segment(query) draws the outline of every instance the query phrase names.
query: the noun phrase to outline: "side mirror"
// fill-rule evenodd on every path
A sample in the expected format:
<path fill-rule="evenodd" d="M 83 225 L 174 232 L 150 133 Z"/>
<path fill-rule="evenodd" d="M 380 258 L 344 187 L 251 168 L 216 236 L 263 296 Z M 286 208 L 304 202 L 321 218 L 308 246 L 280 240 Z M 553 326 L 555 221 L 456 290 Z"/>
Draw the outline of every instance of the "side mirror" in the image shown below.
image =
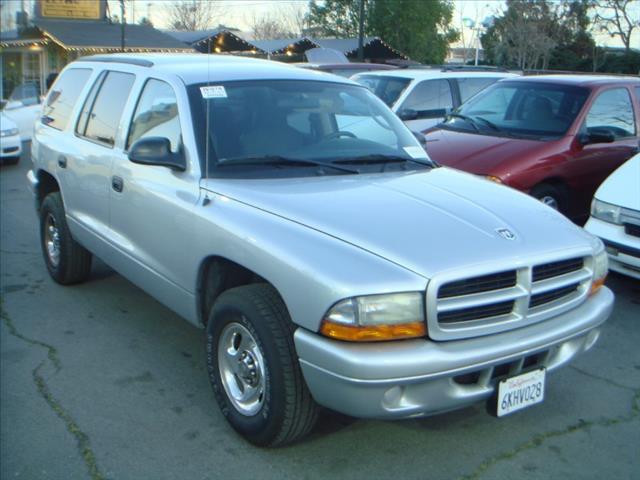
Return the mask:
<path fill-rule="evenodd" d="M 425 147 L 426 143 L 426 138 L 424 134 L 418 131 L 412 131 L 412 133 L 422 146 Z"/>
<path fill-rule="evenodd" d="M 182 152 L 174 153 L 171 150 L 171 145 L 169 139 L 162 137 L 146 137 L 137 141 L 130 147 L 128 157 L 130 161 L 137 164 L 163 166 L 175 170 L 182 171 L 186 170 L 186 162 Z"/>
<path fill-rule="evenodd" d="M 581 135 L 579 139 L 582 145 L 594 144 L 605 143 L 611 143 L 615 141 L 615 135 L 610 131 L 606 129 L 598 129 L 594 128 L 589 130 L 589 132 Z"/>
<path fill-rule="evenodd" d="M 404 121 L 414 120 L 418 118 L 418 111 L 417 111 L 413 109 L 402 109 L 397 114 L 400 119 Z"/>

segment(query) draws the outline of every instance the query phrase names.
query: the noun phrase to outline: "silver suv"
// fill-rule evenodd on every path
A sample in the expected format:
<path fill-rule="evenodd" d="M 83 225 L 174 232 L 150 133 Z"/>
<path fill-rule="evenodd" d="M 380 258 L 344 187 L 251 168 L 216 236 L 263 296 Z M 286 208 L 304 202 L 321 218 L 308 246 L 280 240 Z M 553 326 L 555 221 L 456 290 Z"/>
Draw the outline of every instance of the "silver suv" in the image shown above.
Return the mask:
<path fill-rule="evenodd" d="M 272 446 L 294 441 L 312 430 L 320 405 L 357 417 L 391 419 L 429 415 L 487 400 L 500 417 L 543 400 L 547 374 L 594 345 L 613 305 L 613 294 L 603 285 L 608 262 L 602 243 L 538 201 L 506 187 L 434 164 L 402 122 L 368 89 L 348 80 L 266 61 L 202 55 L 121 55 L 88 57 L 72 63 L 60 75 L 47 97 L 33 142 L 33 168 L 28 174 L 39 214 L 43 258 L 54 281 L 67 285 L 88 278 L 94 254 L 206 333 L 206 361 L 216 400 L 232 426 L 254 444 Z"/>

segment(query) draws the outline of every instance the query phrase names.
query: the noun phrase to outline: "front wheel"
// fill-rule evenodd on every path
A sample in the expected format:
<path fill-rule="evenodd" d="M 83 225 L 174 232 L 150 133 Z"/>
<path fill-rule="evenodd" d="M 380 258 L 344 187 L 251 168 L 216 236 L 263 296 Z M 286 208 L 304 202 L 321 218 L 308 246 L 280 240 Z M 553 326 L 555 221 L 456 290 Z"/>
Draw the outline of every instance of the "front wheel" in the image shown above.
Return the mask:
<path fill-rule="evenodd" d="M 547 184 L 539 184 L 531 190 L 530 194 L 546 205 L 562 213 L 566 213 L 566 196 L 564 190 L 553 185 Z"/>
<path fill-rule="evenodd" d="M 214 394 L 223 414 L 235 430 L 252 443 L 261 446 L 280 446 L 300 439 L 312 429 L 316 421 L 318 408 L 311 396 L 302 377 L 293 341 L 293 327 L 284 303 L 274 288 L 266 284 L 254 284 L 231 289 L 220 295 L 210 312 L 207 328 L 207 367 Z"/>

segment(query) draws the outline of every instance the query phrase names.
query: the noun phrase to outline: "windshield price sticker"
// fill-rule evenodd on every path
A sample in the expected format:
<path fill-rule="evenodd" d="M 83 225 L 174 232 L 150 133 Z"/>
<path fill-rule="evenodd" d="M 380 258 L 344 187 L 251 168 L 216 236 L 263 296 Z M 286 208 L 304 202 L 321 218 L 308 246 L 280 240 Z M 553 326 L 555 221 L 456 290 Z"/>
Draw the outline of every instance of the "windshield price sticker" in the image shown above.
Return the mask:
<path fill-rule="evenodd" d="M 500 382 L 498 387 L 497 410 L 497 416 L 500 417 L 514 412 L 538 403 L 542 402 L 544 398 L 545 374 L 545 369 L 539 369 L 534 371 L 525 373 L 514 377 L 509 378 Z"/>
<path fill-rule="evenodd" d="M 201 93 L 203 98 L 207 99 L 212 98 L 227 98 L 226 90 L 224 86 L 206 86 L 204 87 L 200 87 Z"/>

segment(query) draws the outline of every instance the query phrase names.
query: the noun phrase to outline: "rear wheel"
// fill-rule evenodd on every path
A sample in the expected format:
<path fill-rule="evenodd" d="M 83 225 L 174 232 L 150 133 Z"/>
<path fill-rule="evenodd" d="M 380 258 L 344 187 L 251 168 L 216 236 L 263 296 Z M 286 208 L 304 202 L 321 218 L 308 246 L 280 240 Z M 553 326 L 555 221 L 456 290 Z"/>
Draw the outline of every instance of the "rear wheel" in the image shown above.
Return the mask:
<path fill-rule="evenodd" d="M 294 328 L 282 299 L 274 288 L 266 284 L 253 284 L 231 289 L 221 294 L 211 310 L 207 327 L 207 366 L 215 397 L 224 415 L 235 430 L 252 443 L 261 446 L 280 446 L 302 438 L 312 429 L 316 421 L 318 408 L 304 383 L 293 341 Z"/>
<path fill-rule="evenodd" d="M 59 192 L 53 192 L 46 196 L 40 208 L 40 224 L 41 246 L 46 266 L 52 278 L 57 282 L 65 285 L 77 283 L 84 281 L 90 273 L 92 257 L 90 253 L 73 239 L 67 225 L 64 207 L 61 196 Z"/>

